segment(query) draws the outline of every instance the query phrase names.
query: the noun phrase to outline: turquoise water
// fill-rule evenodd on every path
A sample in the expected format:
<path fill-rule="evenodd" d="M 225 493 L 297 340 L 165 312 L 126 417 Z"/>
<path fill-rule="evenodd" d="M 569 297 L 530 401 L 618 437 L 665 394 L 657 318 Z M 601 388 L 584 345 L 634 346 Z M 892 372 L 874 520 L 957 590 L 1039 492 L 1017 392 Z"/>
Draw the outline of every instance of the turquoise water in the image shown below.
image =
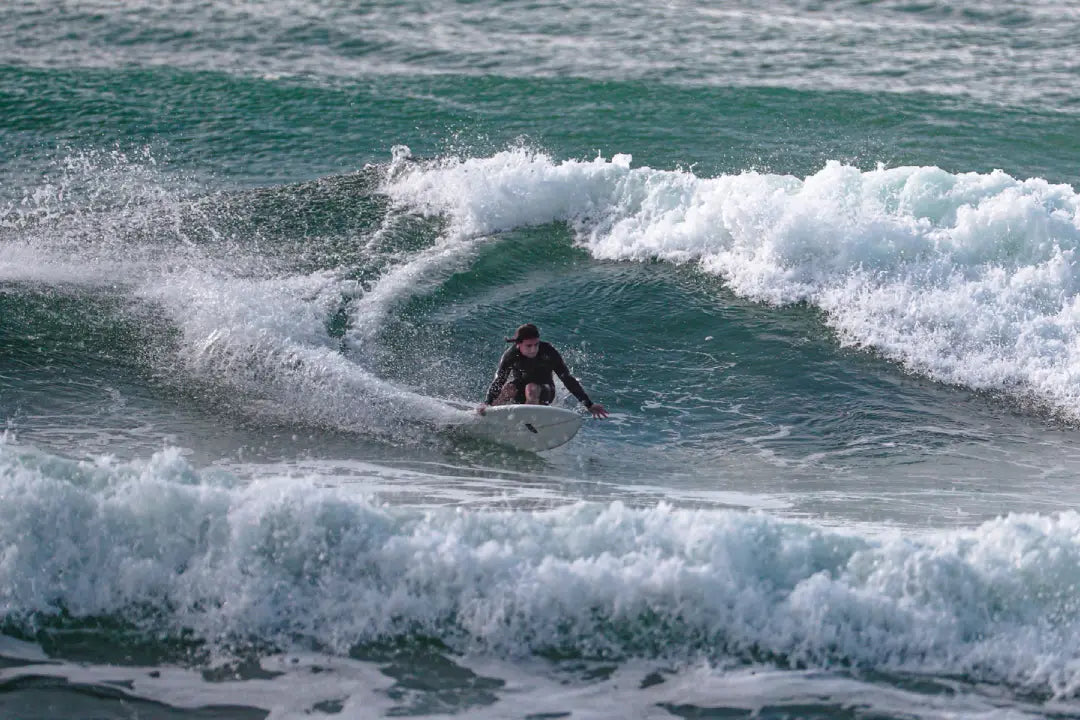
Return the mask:
<path fill-rule="evenodd" d="M 568 717 L 1020 718 L 1077 716 L 1079 501 L 1080 338 L 1077 12 L 1065 3 L 835 3 L 761 4 L 347 3 L 295 0 L 285 3 L 11 3 L 0 11 L 0 504 L 0 715 L 19 718 Z M 481 400 L 509 332 L 534 321 L 611 418 L 587 423 L 570 445 L 538 455 L 470 439 L 459 404 Z M 561 387 L 556 404 L 578 407 Z"/>

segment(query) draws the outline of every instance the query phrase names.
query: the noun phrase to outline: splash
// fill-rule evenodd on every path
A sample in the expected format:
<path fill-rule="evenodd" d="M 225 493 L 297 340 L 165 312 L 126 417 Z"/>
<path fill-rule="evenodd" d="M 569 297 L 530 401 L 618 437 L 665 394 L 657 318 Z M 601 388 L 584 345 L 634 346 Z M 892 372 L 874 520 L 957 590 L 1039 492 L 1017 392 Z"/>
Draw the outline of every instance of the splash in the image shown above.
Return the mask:
<path fill-rule="evenodd" d="M 409 290 L 395 279 L 424 264 L 405 252 L 403 260 L 391 250 L 375 258 L 375 280 L 366 292 L 359 288 L 354 265 L 321 263 L 318 243 L 338 241 L 314 236 L 303 252 L 293 252 L 297 239 L 280 236 L 253 223 L 250 216 L 275 199 L 256 194 L 208 194 L 188 178 L 173 176 L 150 150 L 93 152 L 62 156 L 40 186 L 29 189 L 21 202 L 5 210 L 0 227 L 0 280 L 58 288 L 70 286 L 117 296 L 138 326 L 163 325 L 152 333 L 156 348 L 129 347 L 128 351 L 150 360 L 157 374 L 182 387 L 210 388 L 231 410 L 275 421 L 307 423 L 349 431 L 400 437 L 416 422 L 450 424 L 462 421 L 462 411 L 399 386 L 365 367 L 360 352 L 344 353 L 342 347 L 371 345 L 393 298 Z M 333 317 L 359 295 L 352 321 L 342 337 L 328 329 Z M 294 188 L 275 189 L 287 198 Z"/>

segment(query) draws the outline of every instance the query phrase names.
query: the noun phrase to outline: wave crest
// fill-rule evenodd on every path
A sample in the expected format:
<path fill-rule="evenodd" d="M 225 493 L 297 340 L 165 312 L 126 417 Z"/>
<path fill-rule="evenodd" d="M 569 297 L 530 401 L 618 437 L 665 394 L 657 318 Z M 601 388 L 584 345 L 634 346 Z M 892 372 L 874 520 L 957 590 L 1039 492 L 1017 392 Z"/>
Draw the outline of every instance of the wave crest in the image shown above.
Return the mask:
<path fill-rule="evenodd" d="M 1068 185 L 1054 185 L 1038 178 L 1018 180 L 1002 172 L 951 174 L 934 166 L 863 170 L 833 162 L 805 179 L 752 172 L 701 179 L 690 172 L 632 168 L 629 156 L 558 162 L 541 153 L 516 148 L 487 158 L 446 159 L 418 165 L 389 179 L 384 190 L 398 201 L 427 212 L 449 215 L 460 234 L 476 235 L 560 220 L 572 225 L 578 242 L 599 259 L 696 263 L 704 270 L 721 276 L 738 295 L 773 304 L 808 303 L 821 309 L 844 343 L 874 350 L 938 381 L 1029 397 L 1071 419 L 1080 418 L 1080 305 L 1076 259 L 1080 230 L 1077 193 Z"/>

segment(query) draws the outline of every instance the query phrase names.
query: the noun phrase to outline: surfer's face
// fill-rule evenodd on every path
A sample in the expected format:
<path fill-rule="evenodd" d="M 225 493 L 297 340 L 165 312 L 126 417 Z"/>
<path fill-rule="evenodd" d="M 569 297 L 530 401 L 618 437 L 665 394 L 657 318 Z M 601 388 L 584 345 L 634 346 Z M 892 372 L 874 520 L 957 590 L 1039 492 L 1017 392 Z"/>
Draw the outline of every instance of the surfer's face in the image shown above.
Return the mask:
<path fill-rule="evenodd" d="M 538 351 L 540 342 L 538 338 L 532 338 L 517 343 L 517 346 L 522 355 L 529 358 L 535 357 Z"/>

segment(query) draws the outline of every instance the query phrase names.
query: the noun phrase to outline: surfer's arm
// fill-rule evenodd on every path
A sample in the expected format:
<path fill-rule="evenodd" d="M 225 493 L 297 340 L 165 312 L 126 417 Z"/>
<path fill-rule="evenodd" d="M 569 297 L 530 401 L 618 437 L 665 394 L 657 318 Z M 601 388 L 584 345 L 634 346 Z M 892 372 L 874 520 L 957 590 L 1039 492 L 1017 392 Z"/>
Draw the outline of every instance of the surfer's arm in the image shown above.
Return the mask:
<path fill-rule="evenodd" d="M 592 402 L 578 380 L 571 374 L 558 351 L 552 348 L 555 360 L 554 371 L 566 387 L 589 411 L 596 418 L 604 418 L 609 415 L 603 405 Z"/>
<path fill-rule="evenodd" d="M 505 353 L 501 359 L 494 378 L 489 388 L 486 396 L 483 405 L 491 405 L 497 397 L 508 379 L 512 366 L 508 353 Z"/>
<path fill-rule="evenodd" d="M 592 402 L 580 383 L 569 371 L 563 359 L 557 350 L 551 349 L 554 356 L 554 365 L 553 370 L 567 389 L 573 395 L 588 408 L 592 406 Z"/>

